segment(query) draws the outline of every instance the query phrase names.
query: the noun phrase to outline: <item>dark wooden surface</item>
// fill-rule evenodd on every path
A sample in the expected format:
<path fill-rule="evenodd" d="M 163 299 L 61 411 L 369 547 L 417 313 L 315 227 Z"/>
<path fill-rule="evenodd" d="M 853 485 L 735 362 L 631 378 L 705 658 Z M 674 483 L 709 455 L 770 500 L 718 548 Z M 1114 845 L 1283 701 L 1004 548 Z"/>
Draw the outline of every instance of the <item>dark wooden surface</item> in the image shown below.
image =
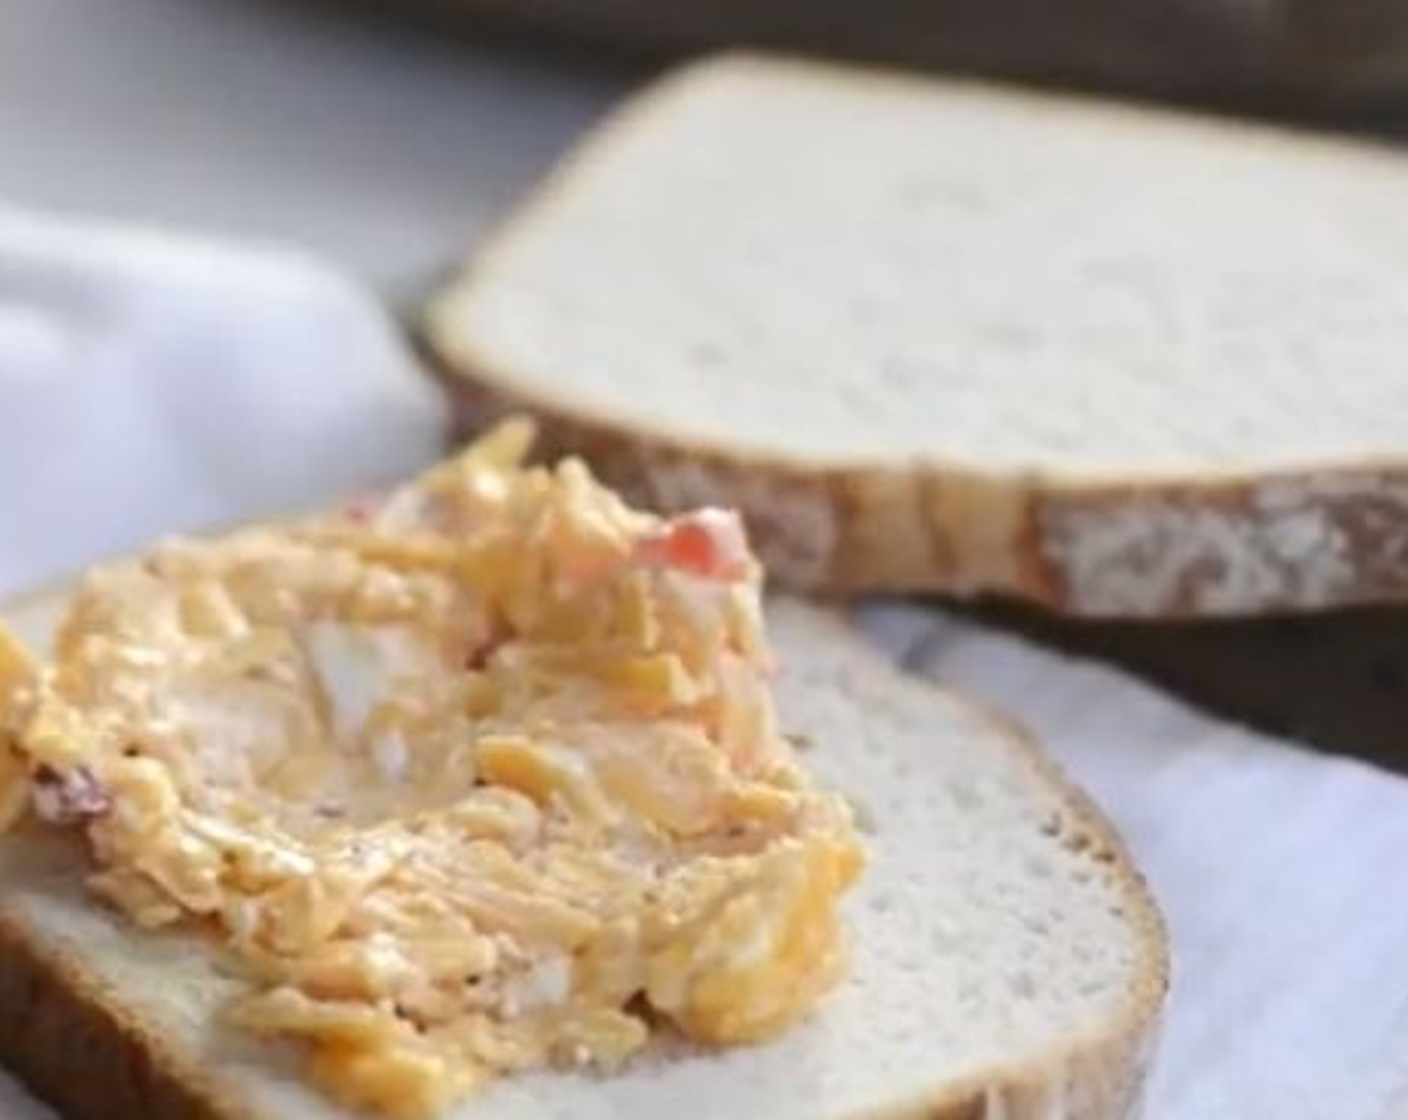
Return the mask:
<path fill-rule="evenodd" d="M 1209 710 L 1279 736 L 1293 738 L 1322 749 L 1349 754 L 1408 775 L 1408 607 L 1347 611 L 1314 616 L 1190 623 L 1074 622 L 1009 604 L 988 603 L 964 609 L 978 619 L 1024 634 L 1057 649 L 1089 656 L 1126 668 Z"/>

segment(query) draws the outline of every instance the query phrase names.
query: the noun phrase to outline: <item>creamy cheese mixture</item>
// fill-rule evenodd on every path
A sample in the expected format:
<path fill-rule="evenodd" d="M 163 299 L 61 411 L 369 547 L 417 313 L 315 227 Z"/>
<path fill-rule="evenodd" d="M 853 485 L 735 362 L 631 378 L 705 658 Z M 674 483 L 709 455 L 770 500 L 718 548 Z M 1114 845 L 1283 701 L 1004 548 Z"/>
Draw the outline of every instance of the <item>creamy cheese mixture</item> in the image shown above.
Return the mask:
<path fill-rule="evenodd" d="M 709 1044 L 761 1040 L 806 1015 L 844 967 L 837 904 L 863 860 L 845 801 L 810 785 L 776 726 L 759 607 L 759 572 L 735 516 L 710 510 L 667 521 L 631 510 L 572 459 L 552 469 L 522 467 L 532 430 L 513 421 L 386 500 L 323 519 L 159 546 L 140 560 L 94 570 L 79 588 L 49 665 L 37 669 L 10 641 L 0 643 L 0 826 L 81 828 L 92 851 L 91 889 L 143 928 L 188 925 L 222 941 L 254 987 L 230 1013 L 247 1030 L 306 1043 L 311 1078 L 343 1104 L 411 1118 L 432 1115 L 495 1075 L 553 1065 L 616 1068 L 663 1029 Z"/>

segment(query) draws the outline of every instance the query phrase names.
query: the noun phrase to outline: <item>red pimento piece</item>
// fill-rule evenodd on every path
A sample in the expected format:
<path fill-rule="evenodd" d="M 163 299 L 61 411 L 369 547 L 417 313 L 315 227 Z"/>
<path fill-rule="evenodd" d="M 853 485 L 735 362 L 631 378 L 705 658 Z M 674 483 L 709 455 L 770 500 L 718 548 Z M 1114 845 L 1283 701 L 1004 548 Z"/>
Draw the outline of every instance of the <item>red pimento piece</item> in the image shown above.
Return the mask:
<path fill-rule="evenodd" d="M 369 522 L 378 509 L 379 502 L 374 495 L 363 495 L 347 501 L 342 508 L 342 513 L 345 518 L 354 522 L 361 523 Z"/>
<path fill-rule="evenodd" d="M 743 578 L 749 571 L 749 554 L 744 530 L 737 514 L 719 509 L 707 508 L 672 519 L 660 530 L 641 540 L 635 548 L 634 559 L 641 563 L 672 568 L 708 579 L 730 581 Z"/>

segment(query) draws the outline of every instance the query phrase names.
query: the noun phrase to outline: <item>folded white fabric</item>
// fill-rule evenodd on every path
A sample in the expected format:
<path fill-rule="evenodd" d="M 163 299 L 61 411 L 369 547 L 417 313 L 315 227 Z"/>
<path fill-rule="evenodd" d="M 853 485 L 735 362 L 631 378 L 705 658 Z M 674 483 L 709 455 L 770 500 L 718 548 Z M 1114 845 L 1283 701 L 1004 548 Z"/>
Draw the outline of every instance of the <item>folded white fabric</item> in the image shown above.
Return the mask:
<path fill-rule="evenodd" d="M 196 528 L 310 505 L 340 491 L 388 481 L 415 468 L 438 451 L 444 436 L 444 407 L 417 370 L 397 332 L 369 296 L 332 270 L 299 251 L 194 240 L 0 209 L 0 593 L 53 578 L 96 556 L 122 551 L 162 532 Z"/>
<path fill-rule="evenodd" d="M 866 631 L 913 668 L 984 698 L 1027 723 L 1120 824 L 1169 917 L 1175 956 L 1174 998 L 1146 1114 L 1150 1120 L 1390 1120 L 1408 1113 L 1408 899 L 1396 884 L 1408 845 L 1408 781 L 1257 736 L 1200 715 L 1121 674 L 1065 658 L 912 604 L 885 604 L 858 612 Z M 294 509 L 408 472 L 440 450 L 442 413 L 379 307 L 347 282 L 299 253 L 182 241 L 0 212 L 0 588 L 46 581 L 94 557 L 117 554 L 156 534 Z M 30 1120 L 46 1114 L 0 1076 L 0 1115 Z"/>

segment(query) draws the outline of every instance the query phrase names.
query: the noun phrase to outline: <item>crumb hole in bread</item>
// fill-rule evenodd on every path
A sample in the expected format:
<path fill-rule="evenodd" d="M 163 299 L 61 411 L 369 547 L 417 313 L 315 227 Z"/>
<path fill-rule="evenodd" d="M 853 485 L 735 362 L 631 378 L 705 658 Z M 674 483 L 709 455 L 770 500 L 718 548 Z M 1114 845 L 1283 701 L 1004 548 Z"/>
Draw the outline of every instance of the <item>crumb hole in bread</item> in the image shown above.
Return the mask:
<path fill-rule="evenodd" d="M 1022 1000 L 1029 1000 L 1035 997 L 1037 993 L 1037 985 L 1035 979 L 1029 971 L 1022 969 L 1012 974 L 1009 978 L 1009 990 L 1014 998 Z"/>
<path fill-rule="evenodd" d="M 866 802 L 851 794 L 848 799 L 853 815 L 853 819 L 857 828 L 863 835 L 874 836 L 878 831 L 878 816 Z"/>

